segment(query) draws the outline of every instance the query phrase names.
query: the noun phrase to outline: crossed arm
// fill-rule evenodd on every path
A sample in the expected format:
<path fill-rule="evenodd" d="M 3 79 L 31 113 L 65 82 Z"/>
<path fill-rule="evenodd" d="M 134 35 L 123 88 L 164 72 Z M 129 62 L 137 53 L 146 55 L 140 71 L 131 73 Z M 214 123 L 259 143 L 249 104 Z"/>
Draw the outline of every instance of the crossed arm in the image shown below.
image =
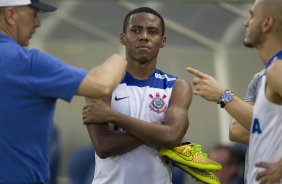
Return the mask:
<path fill-rule="evenodd" d="M 167 109 L 165 113 L 165 119 L 161 122 L 159 121 L 151 123 L 122 114 L 110 108 L 109 103 L 107 104 L 100 100 L 93 101 L 85 106 L 83 110 L 83 115 L 84 123 L 87 124 L 87 128 L 92 142 L 97 154 L 102 158 L 106 158 L 112 156 L 122 154 L 132 150 L 142 144 L 151 145 L 157 147 L 161 147 L 172 148 L 179 144 L 186 132 L 189 124 L 188 115 L 188 111 L 192 98 L 192 92 L 191 87 L 185 80 L 177 80 L 173 88 L 171 98 Z M 126 132 L 114 132 L 109 129 L 109 122 L 123 129 Z"/>
<path fill-rule="evenodd" d="M 113 125 L 109 122 L 110 123 L 100 124 L 87 124 L 87 128 L 92 144 L 100 158 L 106 158 L 110 156 L 122 154 L 127 152 L 137 147 L 143 143 L 130 135 L 124 132 L 113 131 L 113 129 L 114 125 Z M 102 103 L 105 107 L 109 107 L 110 105 L 111 98 L 112 97 L 108 96 L 100 100 L 104 102 Z M 89 98 L 86 98 L 86 104 L 96 103 L 97 101 L 98 100 L 93 100 Z M 108 116 L 105 114 L 103 114 L 103 116 Z"/>

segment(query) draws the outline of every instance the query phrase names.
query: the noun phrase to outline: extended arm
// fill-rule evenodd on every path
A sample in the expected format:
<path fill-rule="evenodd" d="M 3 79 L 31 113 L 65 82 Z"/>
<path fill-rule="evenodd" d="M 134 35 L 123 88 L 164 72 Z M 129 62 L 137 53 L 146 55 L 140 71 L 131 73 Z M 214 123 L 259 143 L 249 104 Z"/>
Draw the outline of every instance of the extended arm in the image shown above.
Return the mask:
<path fill-rule="evenodd" d="M 190 85 L 186 81 L 182 80 L 177 80 L 173 88 L 172 94 L 168 108 L 165 114 L 164 122 L 157 122 L 149 123 L 120 113 L 116 111 L 109 109 L 104 110 L 109 115 L 106 117 L 109 122 L 113 122 L 117 126 L 121 128 L 128 133 L 139 139 L 146 144 L 151 145 L 164 147 L 171 148 L 177 145 L 181 140 L 185 134 L 189 124 L 188 119 L 188 109 L 190 105 L 192 98 L 192 93 Z M 84 121 L 86 124 L 91 123 L 92 119 L 96 119 L 95 122 L 99 121 L 103 124 L 104 119 L 97 114 L 98 106 L 99 108 L 102 104 L 96 103 L 89 104 L 89 107 L 86 106 L 84 110 Z M 95 112 L 96 115 L 91 117 L 91 111 Z"/>
<path fill-rule="evenodd" d="M 252 122 L 252 118 L 253 106 L 245 102 L 236 96 L 234 96 L 234 98 L 230 103 L 226 104 L 225 109 L 231 116 L 238 120 L 238 124 L 239 122 L 242 126 L 244 128 L 249 131 L 250 131 Z"/>
<path fill-rule="evenodd" d="M 77 95 L 84 96 L 91 98 L 99 98 L 110 94 L 119 83 L 122 79 L 125 73 L 126 68 L 127 64 L 126 60 L 122 57 L 116 54 L 115 54 L 110 57 L 102 64 L 96 67 L 95 67 L 91 70 L 89 72 L 83 80 L 80 85 L 77 92 Z"/>
<path fill-rule="evenodd" d="M 198 77 L 193 79 L 193 83 L 195 86 L 194 95 L 198 95 L 207 100 L 215 102 L 218 102 L 220 96 L 224 90 L 224 89 L 219 82 L 214 79 L 213 77 L 203 73 L 195 69 L 188 67 L 186 70 L 191 73 Z M 253 106 L 245 102 L 236 96 L 234 96 L 232 101 L 231 102 L 226 104 L 225 106 L 225 110 L 233 117 L 244 127 L 248 130 L 250 130 L 252 121 L 252 116 Z"/>

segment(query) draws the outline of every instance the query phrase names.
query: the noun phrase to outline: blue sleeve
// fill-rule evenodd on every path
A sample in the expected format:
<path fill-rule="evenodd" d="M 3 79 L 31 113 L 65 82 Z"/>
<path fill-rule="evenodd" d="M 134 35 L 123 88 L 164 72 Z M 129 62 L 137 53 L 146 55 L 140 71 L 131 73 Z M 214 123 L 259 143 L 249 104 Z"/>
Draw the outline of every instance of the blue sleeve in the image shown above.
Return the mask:
<path fill-rule="evenodd" d="M 44 52 L 34 49 L 30 50 L 30 59 L 29 68 L 30 72 L 29 81 L 33 90 L 39 95 L 43 97 L 58 98 L 63 99 L 70 102 L 72 98 L 75 94 L 81 82 L 87 74 L 87 71 L 67 64 Z"/>

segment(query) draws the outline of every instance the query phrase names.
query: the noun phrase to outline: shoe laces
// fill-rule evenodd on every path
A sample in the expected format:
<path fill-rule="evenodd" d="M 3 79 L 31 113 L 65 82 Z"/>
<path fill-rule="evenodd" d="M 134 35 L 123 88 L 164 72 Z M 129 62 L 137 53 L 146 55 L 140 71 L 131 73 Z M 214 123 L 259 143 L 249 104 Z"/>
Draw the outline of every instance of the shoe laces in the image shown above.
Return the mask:
<path fill-rule="evenodd" d="M 204 156 L 206 158 L 208 158 L 208 154 L 203 152 L 202 151 L 202 146 L 198 144 L 192 143 L 191 142 L 190 146 L 193 152 L 197 153 L 196 154 Z M 187 147 L 183 150 L 186 151 L 186 149 L 189 147 Z"/>

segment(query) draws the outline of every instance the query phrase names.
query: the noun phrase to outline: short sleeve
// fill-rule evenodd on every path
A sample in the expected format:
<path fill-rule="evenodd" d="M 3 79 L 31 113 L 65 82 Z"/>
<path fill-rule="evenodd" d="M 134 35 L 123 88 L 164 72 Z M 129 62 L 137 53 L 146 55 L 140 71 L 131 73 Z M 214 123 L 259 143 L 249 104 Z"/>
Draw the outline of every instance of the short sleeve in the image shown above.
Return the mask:
<path fill-rule="evenodd" d="M 86 75 L 88 71 L 70 65 L 65 63 L 58 59 L 44 52 L 34 49 L 30 51 L 31 55 L 29 66 L 29 81 L 32 88 L 38 95 L 45 97 L 56 98 L 60 98 L 65 100 L 70 101 L 75 94 L 81 82 Z"/>
<path fill-rule="evenodd" d="M 244 96 L 244 101 L 249 102 L 255 103 L 257 95 L 258 95 L 258 90 L 260 86 L 262 76 L 263 76 L 265 71 L 263 68 L 263 70 L 255 74 L 253 78 L 249 84 L 247 88 L 245 98 Z"/>

